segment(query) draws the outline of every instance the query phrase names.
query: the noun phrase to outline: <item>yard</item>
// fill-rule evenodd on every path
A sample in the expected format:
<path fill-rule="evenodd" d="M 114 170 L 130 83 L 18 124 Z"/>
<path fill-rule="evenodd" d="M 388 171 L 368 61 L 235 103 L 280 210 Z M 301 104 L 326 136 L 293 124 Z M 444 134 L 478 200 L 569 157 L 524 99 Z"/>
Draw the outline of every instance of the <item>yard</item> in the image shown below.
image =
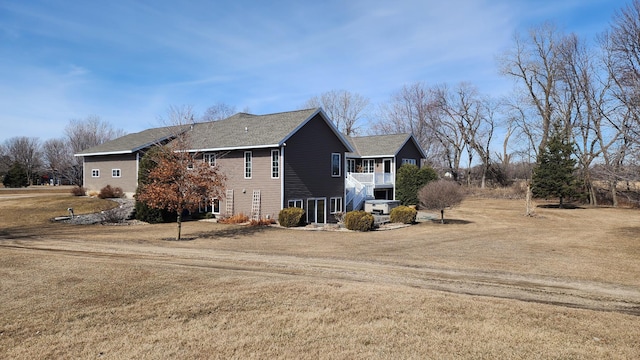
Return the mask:
<path fill-rule="evenodd" d="M 183 224 L 184 241 L 166 241 L 175 234 L 175 224 L 118 226 L 98 225 L 81 226 L 49 222 L 51 217 L 65 215 L 69 206 L 78 213 L 96 211 L 113 206 L 110 202 L 58 194 L 0 193 L 0 358 L 294 358 L 298 359 L 447 358 L 594 358 L 640 358 L 640 210 L 597 208 L 565 210 L 537 208 L 535 217 L 525 217 L 523 200 L 499 200 L 473 197 L 444 215 L 452 222 L 446 225 L 428 222 L 393 230 L 368 233 L 296 230 L 216 224 L 202 221 Z"/>

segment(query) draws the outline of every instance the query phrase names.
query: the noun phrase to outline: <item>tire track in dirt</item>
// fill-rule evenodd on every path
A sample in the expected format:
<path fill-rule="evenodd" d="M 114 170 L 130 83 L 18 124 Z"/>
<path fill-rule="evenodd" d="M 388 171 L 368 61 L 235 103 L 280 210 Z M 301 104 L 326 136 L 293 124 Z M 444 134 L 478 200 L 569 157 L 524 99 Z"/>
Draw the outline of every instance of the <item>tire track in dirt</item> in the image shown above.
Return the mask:
<path fill-rule="evenodd" d="M 627 286 L 609 283 L 493 271 L 452 269 L 447 268 L 331 258 L 265 254 L 260 253 L 180 248 L 170 248 L 120 244 L 116 246 L 98 243 L 82 244 L 83 248 L 75 248 L 79 244 L 64 242 L 43 244 L 20 241 L 0 244 L 1 249 L 19 251 L 50 252 L 68 256 L 98 259 L 144 262 L 151 265 L 174 266 L 230 271 L 239 271 L 261 275 L 274 275 L 300 277 L 312 279 L 348 281 L 410 287 L 466 295 L 515 300 L 573 308 L 621 313 L 640 316 L 640 290 Z"/>

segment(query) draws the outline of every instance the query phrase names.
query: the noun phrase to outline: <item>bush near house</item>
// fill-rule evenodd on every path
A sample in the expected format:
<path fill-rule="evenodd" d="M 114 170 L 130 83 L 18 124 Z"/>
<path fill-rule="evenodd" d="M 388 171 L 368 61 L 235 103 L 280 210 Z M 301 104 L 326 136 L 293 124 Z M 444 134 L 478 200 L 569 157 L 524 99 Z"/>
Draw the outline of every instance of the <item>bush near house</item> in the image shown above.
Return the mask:
<path fill-rule="evenodd" d="M 396 176 L 396 199 L 400 201 L 401 205 L 417 205 L 419 201 L 417 194 L 420 188 L 432 181 L 437 180 L 438 176 L 434 169 L 428 166 L 425 166 L 419 169 L 416 165 L 408 164 L 403 164 L 398 170 Z"/>
<path fill-rule="evenodd" d="M 278 221 L 282 227 L 295 227 L 304 225 L 303 221 L 305 212 L 302 208 L 292 207 L 290 208 L 285 208 L 280 211 L 278 217 Z"/>
<path fill-rule="evenodd" d="M 99 194 L 98 195 L 99 199 L 116 198 L 120 198 L 124 197 L 124 193 L 122 189 L 119 187 L 113 187 L 109 185 L 107 185 L 101 189 Z"/>
<path fill-rule="evenodd" d="M 345 216 L 344 222 L 347 229 L 357 231 L 369 231 L 373 229 L 374 223 L 374 219 L 373 215 L 364 211 L 360 210 L 358 211 L 354 211 L 348 212 Z"/>
<path fill-rule="evenodd" d="M 85 196 L 86 194 L 86 190 L 84 187 L 78 186 L 74 186 L 70 191 L 73 196 Z"/>
<path fill-rule="evenodd" d="M 399 206 L 392 209 L 390 213 L 390 221 L 394 223 L 413 224 L 416 220 L 417 214 L 417 210 L 413 208 L 406 206 Z"/>

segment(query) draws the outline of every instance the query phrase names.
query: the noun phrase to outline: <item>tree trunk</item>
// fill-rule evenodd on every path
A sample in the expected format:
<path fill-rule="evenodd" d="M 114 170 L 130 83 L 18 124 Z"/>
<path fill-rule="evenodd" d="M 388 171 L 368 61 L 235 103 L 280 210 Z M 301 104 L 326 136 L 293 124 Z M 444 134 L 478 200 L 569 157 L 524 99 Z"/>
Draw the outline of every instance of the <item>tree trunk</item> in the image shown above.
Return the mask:
<path fill-rule="evenodd" d="M 588 189 L 590 200 L 590 204 L 593 206 L 598 206 L 597 197 L 596 191 L 594 186 L 590 181 L 588 185 Z"/>
<path fill-rule="evenodd" d="M 179 211 L 177 215 L 177 236 L 176 240 L 181 240 L 181 234 L 182 216 L 182 211 Z"/>
<path fill-rule="evenodd" d="M 612 181 L 610 184 L 610 189 L 612 200 L 612 205 L 613 207 L 617 207 L 618 206 L 617 189 L 617 181 Z"/>
<path fill-rule="evenodd" d="M 441 209 L 441 224 L 444 224 L 444 209 Z"/>

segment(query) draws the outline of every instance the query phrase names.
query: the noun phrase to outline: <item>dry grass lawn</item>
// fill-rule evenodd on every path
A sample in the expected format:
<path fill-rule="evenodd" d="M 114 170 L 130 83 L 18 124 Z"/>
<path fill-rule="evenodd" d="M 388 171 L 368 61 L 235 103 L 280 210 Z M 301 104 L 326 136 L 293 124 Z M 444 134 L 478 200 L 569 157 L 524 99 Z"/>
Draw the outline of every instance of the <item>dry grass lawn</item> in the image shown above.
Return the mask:
<path fill-rule="evenodd" d="M 216 224 L 204 221 L 184 223 L 183 232 L 188 241 L 165 241 L 175 234 L 175 224 L 122 226 L 93 225 L 81 226 L 49 222 L 73 206 L 77 213 L 113 207 L 110 202 L 57 194 L 12 195 L 0 191 L 0 358 L 15 359 L 99 358 L 103 359 L 216 358 L 374 359 L 379 358 L 493 359 L 497 358 L 618 359 L 640 359 L 640 210 L 606 208 L 563 210 L 537 208 L 537 217 L 525 217 L 523 201 L 472 198 L 444 215 L 453 221 L 446 225 L 426 222 L 400 229 L 362 233 L 342 231 L 312 231 Z"/>

